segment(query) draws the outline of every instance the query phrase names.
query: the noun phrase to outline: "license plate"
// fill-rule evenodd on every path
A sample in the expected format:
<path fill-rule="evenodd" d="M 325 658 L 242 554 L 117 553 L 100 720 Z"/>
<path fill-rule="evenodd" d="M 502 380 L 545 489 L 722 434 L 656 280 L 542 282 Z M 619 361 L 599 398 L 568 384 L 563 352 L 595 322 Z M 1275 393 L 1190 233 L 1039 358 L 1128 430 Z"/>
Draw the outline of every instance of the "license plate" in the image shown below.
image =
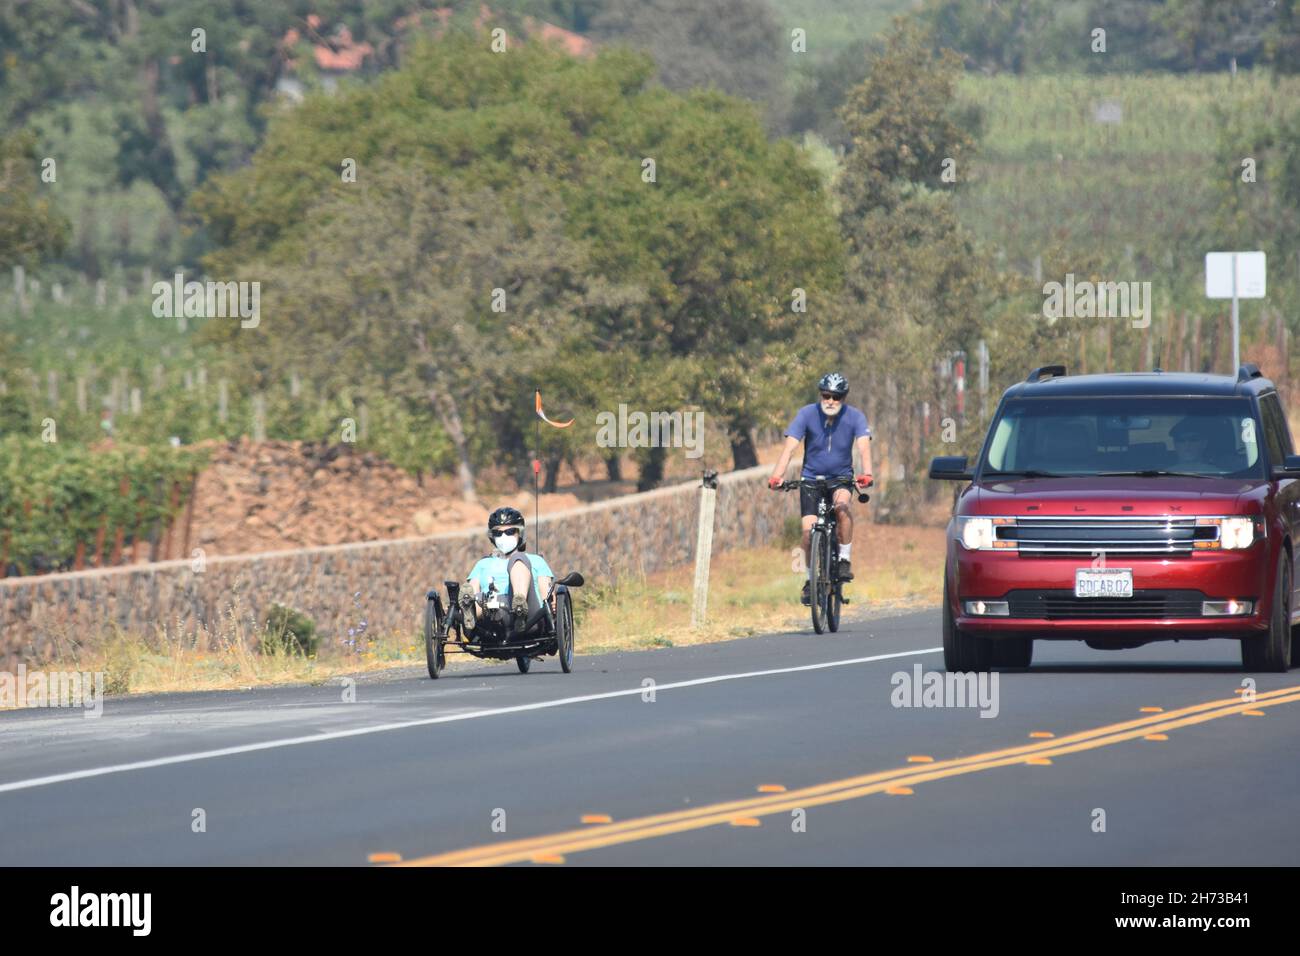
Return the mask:
<path fill-rule="evenodd" d="M 1132 569 L 1109 569 L 1103 570 L 1077 569 L 1075 581 L 1075 597 L 1080 598 L 1108 597 L 1117 598 L 1129 598 L 1133 596 Z"/>

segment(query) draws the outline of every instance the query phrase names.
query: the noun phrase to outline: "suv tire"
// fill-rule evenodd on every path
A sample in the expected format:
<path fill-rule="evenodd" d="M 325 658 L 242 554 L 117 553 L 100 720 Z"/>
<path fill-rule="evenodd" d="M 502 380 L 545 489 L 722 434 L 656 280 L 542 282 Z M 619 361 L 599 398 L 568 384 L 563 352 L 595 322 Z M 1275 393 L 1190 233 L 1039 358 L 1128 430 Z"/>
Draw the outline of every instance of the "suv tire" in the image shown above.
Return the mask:
<path fill-rule="evenodd" d="M 991 645 L 990 652 L 990 663 L 996 667 L 1019 668 L 1028 668 L 1031 664 L 1033 649 L 1033 639 L 1029 637 L 1009 636 L 1005 636 L 987 641 Z"/>
<path fill-rule="evenodd" d="M 990 665 L 990 640 L 963 632 L 956 627 L 951 610 L 946 574 L 943 601 L 943 644 L 945 669 L 952 672 L 987 671 Z"/>
<path fill-rule="evenodd" d="M 1292 637 L 1290 623 L 1290 606 L 1292 571 L 1290 558 L 1284 551 L 1279 558 L 1274 590 L 1269 630 L 1265 633 L 1241 639 L 1243 668 L 1249 671 L 1286 672 L 1290 667 L 1292 658 Z"/>

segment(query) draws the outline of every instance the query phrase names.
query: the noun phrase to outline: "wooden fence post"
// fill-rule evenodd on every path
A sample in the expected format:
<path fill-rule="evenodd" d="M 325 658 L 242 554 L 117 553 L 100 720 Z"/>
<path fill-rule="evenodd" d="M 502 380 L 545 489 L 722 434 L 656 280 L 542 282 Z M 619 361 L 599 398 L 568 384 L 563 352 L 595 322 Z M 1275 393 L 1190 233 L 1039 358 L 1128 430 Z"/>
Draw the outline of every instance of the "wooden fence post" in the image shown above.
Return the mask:
<path fill-rule="evenodd" d="M 259 393 L 253 397 L 252 439 L 256 442 L 266 442 L 266 405 L 265 396 Z"/>
<path fill-rule="evenodd" d="M 699 629 L 706 623 L 710 564 L 718 479 L 717 471 L 705 470 L 701 485 L 691 626 Z"/>

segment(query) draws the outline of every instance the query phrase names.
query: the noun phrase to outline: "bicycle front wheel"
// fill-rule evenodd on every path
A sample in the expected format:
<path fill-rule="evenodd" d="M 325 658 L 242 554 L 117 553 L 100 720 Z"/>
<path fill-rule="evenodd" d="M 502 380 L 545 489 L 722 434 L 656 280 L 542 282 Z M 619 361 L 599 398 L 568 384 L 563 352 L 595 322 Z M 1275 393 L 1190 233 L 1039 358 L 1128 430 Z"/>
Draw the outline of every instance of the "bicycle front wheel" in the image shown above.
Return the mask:
<path fill-rule="evenodd" d="M 812 622 L 816 634 L 822 634 L 826 628 L 827 593 L 832 585 L 829 579 L 827 536 L 822 530 L 813 529 L 810 541 L 810 589 Z"/>

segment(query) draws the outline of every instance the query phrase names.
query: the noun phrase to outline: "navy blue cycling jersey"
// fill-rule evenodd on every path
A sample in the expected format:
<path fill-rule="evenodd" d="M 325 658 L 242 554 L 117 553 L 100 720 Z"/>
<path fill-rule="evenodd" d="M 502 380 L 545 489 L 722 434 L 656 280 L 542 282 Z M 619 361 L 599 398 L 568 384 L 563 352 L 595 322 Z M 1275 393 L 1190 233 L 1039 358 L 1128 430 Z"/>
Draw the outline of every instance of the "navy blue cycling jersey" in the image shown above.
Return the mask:
<path fill-rule="evenodd" d="M 865 414 L 856 407 L 845 405 L 837 416 L 829 417 L 823 412 L 818 402 L 801 407 L 784 433 L 804 443 L 803 478 L 814 478 L 818 476 L 837 477 L 853 477 L 852 455 L 854 442 L 860 437 L 872 435 Z"/>

